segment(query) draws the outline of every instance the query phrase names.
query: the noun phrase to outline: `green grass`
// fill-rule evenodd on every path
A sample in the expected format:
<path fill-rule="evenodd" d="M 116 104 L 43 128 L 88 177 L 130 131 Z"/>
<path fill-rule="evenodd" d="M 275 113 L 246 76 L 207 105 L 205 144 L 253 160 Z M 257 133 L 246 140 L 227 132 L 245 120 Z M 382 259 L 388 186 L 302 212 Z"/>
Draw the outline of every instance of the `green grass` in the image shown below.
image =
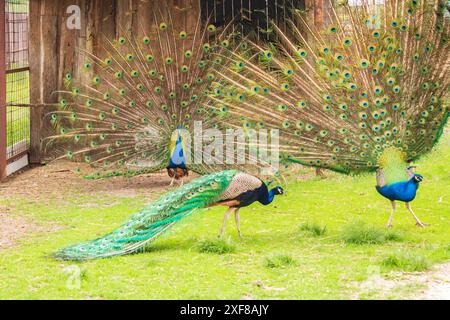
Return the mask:
<path fill-rule="evenodd" d="M 264 265 L 268 268 L 279 268 L 291 266 L 294 266 L 296 263 L 295 259 L 290 256 L 291 255 L 285 254 L 279 254 L 272 257 L 266 258 Z"/>
<path fill-rule="evenodd" d="M 322 226 L 316 223 L 311 222 L 307 222 L 300 225 L 300 230 L 303 234 L 317 237 L 322 236 L 326 234 L 326 226 Z"/>
<path fill-rule="evenodd" d="M 342 239 L 347 243 L 352 244 L 379 244 L 384 243 L 390 241 L 402 241 L 402 236 L 398 232 L 391 230 L 387 230 L 381 227 L 377 227 L 372 225 L 368 225 L 364 222 L 361 221 L 349 224 L 344 227 L 341 234 Z"/>
<path fill-rule="evenodd" d="M 236 251 L 236 246 L 229 240 L 219 239 L 209 240 L 211 239 L 206 239 L 204 240 L 199 242 L 198 247 L 198 251 L 202 253 L 207 253 L 222 254 L 231 253 Z"/>
<path fill-rule="evenodd" d="M 424 271 L 430 269 L 430 263 L 427 258 L 420 254 L 412 252 L 397 252 L 399 253 L 394 253 L 382 260 L 382 265 L 388 268 L 397 270 L 413 272 L 416 271 Z"/>
<path fill-rule="evenodd" d="M 65 227 L 58 231 L 27 236 L 15 247 L 0 252 L 0 298 L 45 299 L 240 299 L 249 295 L 255 299 L 341 299 L 359 297 L 360 284 L 368 280 L 373 269 L 379 269 L 382 277 L 392 277 L 392 271 L 419 270 L 450 259 L 450 195 L 448 167 L 450 160 L 450 138 L 446 135 L 436 151 L 419 161 L 416 171 L 424 175 L 425 179 L 412 206 L 418 216 L 431 226 L 424 228 L 417 228 L 413 219 L 403 205 L 398 204 L 393 231 L 386 231 L 385 227 L 390 213 L 391 204 L 376 193 L 374 175 L 351 177 L 335 175 L 325 180 L 300 181 L 289 185 L 287 196 L 279 196 L 272 206 L 254 205 L 241 210 L 241 229 L 244 237 L 239 241 L 233 222 L 229 222 L 227 233 L 235 249 L 228 252 L 224 243 L 217 240 L 225 208 L 214 207 L 193 215 L 148 246 L 147 252 L 123 257 L 77 263 L 57 261 L 49 256 L 55 250 L 76 242 L 97 237 L 117 227 L 129 216 L 151 200 L 143 196 L 127 197 L 87 191 L 71 195 L 61 194 L 61 199 L 51 198 L 43 191 L 38 202 L 19 196 L 0 199 L 0 208 L 11 208 L 11 212 L 28 216 L 40 223 L 53 222 Z M 389 298 L 408 298 L 418 293 L 420 286 L 411 285 L 391 292 Z M 316 227 L 299 230 L 299 226 L 312 222 L 326 229 L 326 234 L 314 237 Z M 78 273 L 75 268 L 79 268 L 80 286 L 73 285 L 73 279 Z M 382 290 L 375 290 L 368 299 L 380 298 Z M 152 200 L 159 195 L 152 193 Z"/>

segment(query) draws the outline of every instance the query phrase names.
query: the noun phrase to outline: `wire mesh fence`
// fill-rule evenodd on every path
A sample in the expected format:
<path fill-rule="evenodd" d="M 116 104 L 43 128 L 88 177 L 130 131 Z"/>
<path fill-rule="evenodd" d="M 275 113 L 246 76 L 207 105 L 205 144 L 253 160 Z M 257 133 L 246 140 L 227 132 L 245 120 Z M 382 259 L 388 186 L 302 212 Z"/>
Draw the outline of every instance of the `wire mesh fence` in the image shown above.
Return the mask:
<path fill-rule="evenodd" d="M 254 36 L 258 39 L 263 40 L 271 40 L 274 36 L 273 29 L 271 25 L 272 22 L 276 23 L 280 28 L 287 29 L 288 27 L 287 21 L 292 18 L 295 9 L 301 10 L 305 9 L 305 0 L 203 0 L 201 3 L 202 16 L 204 20 L 208 20 L 218 26 L 224 26 L 231 22 L 233 31 L 239 32 L 244 36 Z"/>
<path fill-rule="evenodd" d="M 7 158 L 11 161 L 16 157 L 25 153 L 29 149 L 30 135 L 30 111 L 27 105 L 30 103 L 29 98 L 29 73 L 28 50 L 29 14 L 29 0 L 5 0 L 5 21 L 6 79 L 7 126 Z"/>

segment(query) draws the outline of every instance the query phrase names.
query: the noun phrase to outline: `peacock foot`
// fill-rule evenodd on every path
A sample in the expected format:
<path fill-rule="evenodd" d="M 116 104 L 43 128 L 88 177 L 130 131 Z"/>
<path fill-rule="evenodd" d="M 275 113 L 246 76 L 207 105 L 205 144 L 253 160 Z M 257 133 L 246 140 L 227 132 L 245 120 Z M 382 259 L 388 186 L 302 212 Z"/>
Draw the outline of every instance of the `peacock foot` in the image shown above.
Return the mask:
<path fill-rule="evenodd" d="M 393 226 L 390 222 L 387 226 L 388 229 L 392 229 L 393 227 Z"/>
<path fill-rule="evenodd" d="M 424 223 L 420 221 L 418 221 L 417 223 L 416 221 L 416 226 L 422 228 L 430 225 Z"/>

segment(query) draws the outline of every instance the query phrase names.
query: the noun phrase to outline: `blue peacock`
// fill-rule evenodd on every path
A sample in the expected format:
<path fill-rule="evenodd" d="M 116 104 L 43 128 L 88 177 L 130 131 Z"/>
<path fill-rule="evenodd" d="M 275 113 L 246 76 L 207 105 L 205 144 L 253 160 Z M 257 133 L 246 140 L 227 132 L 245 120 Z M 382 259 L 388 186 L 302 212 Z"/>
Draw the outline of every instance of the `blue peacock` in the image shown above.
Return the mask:
<path fill-rule="evenodd" d="M 57 132 L 44 140 L 44 144 L 50 155 L 57 159 L 65 158 L 78 162 L 86 162 L 98 170 L 87 178 L 100 178 L 121 175 L 130 176 L 158 171 L 167 168 L 169 176 L 177 180 L 187 175 L 189 170 L 202 174 L 210 173 L 212 168 L 203 164 L 187 163 L 183 147 L 187 142 L 186 133 L 192 133 L 195 121 L 201 121 L 203 130 L 219 128 L 221 123 L 218 115 L 210 110 L 210 88 L 216 77 L 212 70 L 220 68 L 223 60 L 214 55 L 230 45 L 231 38 L 223 27 L 220 31 L 213 25 L 204 25 L 199 14 L 195 27 L 191 30 L 175 30 L 169 7 L 166 15 L 155 13 L 155 23 L 143 38 L 137 38 L 127 32 L 115 39 L 105 39 L 101 46 L 104 56 L 97 56 L 91 53 L 82 51 L 85 61 L 77 79 L 70 71 L 64 75 L 64 88 L 55 93 L 61 96 L 57 108 L 45 115 Z"/>
<path fill-rule="evenodd" d="M 223 234 L 226 222 L 230 214 L 234 212 L 239 235 L 241 235 L 240 226 L 239 209 L 258 201 L 265 206 L 271 203 L 276 195 L 283 194 L 283 188 L 277 187 L 270 190 L 263 181 L 251 175 L 234 170 L 227 170 L 220 172 L 206 175 L 196 179 L 185 185 L 165 194 L 158 200 L 152 203 L 139 212 L 130 217 L 121 227 L 103 237 L 63 249 L 55 253 L 56 258 L 66 260 L 85 260 L 110 257 L 133 253 L 143 250 L 145 246 L 154 240 L 177 222 L 202 208 L 213 206 L 225 206 L 229 207 L 224 217 L 221 234 Z"/>
<path fill-rule="evenodd" d="M 215 84 L 221 93 L 214 96 L 219 113 L 231 123 L 248 128 L 276 128 L 280 130 L 280 154 L 285 163 L 298 163 L 348 174 L 377 171 L 377 191 L 392 202 L 393 210 L 387 226 L 391 226 L 396 201 L 404 202 L 420 227 L 425 225 L 412 211 L 410 203 L 415 198 L 422 176 L 414 172 L 412 162 L 431 151 L 441 136 L 448 118 L 449 60 L 450 15 L 447 0 L 389 0 L 378 2 L 361 0 L 356 2 L 340 1 L 329 9 L 327 26 L 316 26 L 309 23 L 304 12 L 298 11 L 285 33 L 273 24 L 278 41 L 270 44 L 249 42 L 248 51 L 231 51 L 229 67 L 221 71 L 222 82 Z"/>

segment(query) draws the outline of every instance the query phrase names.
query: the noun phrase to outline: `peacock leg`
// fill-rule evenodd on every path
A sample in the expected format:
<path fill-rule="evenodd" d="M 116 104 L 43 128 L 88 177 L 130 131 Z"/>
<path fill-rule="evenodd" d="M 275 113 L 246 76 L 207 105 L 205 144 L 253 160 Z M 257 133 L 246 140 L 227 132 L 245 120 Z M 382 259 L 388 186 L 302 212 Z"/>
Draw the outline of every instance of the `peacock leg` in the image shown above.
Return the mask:
<path fill-rule="evenodd" d="M 394 217 L 394 213 L 396 208 L 396 203 L 395 201 L 391 201 L 392 207 L 391 215 L 390 216 L 387 227 L 390 228 L 392 228 L 392 222 Z"/>
<path fill-rule="evenodd" d="M 170 183 L 169 187 L 173 186 L 175 178 L 172 178 L 171 182 Z"/>
<path fill-rule="evenodd" d="M 229 217 L 233 210 L 235 210 L 235 208 L 231 207 L 226 211 L 226 212 L 224 216 L 224 219 L 221 230 L 220 237 L 222 237 L 224 233 L 225 229 L 226 223 Z"/>
<path fill-rule="evenodd" d="M 181 188 L 184 184 L 184 179 L 181 179 L 180 186 Z"/>
<path fill-rule="evenodd" d="M 240 239 L 242 238 L 241 235 L 240 227 L 240 223 L 239 208 L 237 208 L 234 213 L 235 214 L 236 228 L 237 226 L 238 235 Z"/>
<path fill-rule="evenodd" d="M 408 210 L 413 216 L 416 221 L 416 225 L 419 227 L 424 227 L 427 225 L 425 224 L 421 221 L 420 220 L 414 213 L 409 202 L 406 202 L 406 207 Z"/>

